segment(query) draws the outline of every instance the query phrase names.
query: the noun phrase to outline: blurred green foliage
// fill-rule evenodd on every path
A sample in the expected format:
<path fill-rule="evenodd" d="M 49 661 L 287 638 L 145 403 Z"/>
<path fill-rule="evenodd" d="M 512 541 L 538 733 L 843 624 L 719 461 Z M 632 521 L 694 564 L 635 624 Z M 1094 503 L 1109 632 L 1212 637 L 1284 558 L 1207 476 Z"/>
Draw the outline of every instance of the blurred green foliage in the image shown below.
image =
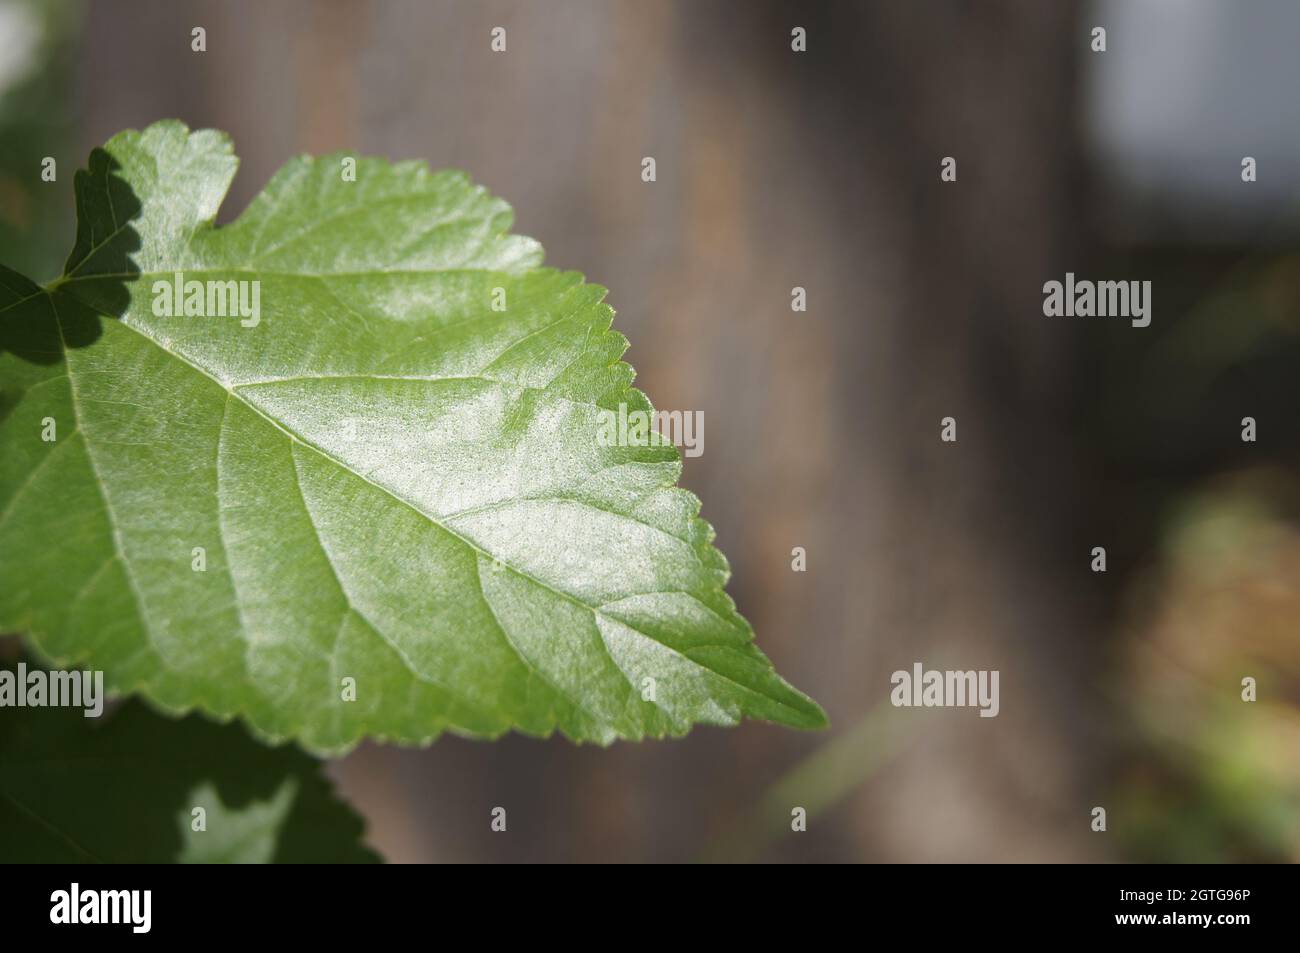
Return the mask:
<path fill-rule="evenodd" d="M 70 150 L 74 123 L 73 90 L 77 27 L 81 20 L 81 4 L 62 0 L 0 0 L 0 197 L 0 258 L 19 270 L 42 281 L 50 277 L 50 262 L 58 262 L 71 245 L 72 197 L 71 178 L 79 163 Z M 42 161 L 47 156 L 55 158 L 57 180 L 49 183 L 41 178 Z"/>

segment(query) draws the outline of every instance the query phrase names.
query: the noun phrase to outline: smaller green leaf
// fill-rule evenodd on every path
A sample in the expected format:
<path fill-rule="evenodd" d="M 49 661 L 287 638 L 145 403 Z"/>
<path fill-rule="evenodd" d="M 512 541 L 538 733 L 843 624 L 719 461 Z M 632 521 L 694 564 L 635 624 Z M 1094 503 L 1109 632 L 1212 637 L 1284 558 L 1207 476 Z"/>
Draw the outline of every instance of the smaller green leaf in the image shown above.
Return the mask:
<path fill-rule="evenodd" d="M 0 863 L 106 862 L 111 863 L 222 862 L 245 863 L 376 862 L 379 858 L 362 843 L 363 823 L 335 794 L 319 763 L 292 746 L 269 748 L 257 743 L 237 724 L 218 725 L 194 715 L 178 720 L 156 714 L 136 700 L 98 718 L 87 718 L 82 707 L 7 707 L 0 718 Z M 202 808 L 204 830 L 196 831 L 196 808 Z"/>

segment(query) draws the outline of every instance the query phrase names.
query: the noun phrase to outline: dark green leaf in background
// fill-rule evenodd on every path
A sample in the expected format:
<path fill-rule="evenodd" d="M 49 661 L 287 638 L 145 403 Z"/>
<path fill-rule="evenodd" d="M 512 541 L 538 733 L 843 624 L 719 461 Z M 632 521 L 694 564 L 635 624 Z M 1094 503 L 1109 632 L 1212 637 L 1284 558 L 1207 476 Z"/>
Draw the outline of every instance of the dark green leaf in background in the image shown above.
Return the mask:
<path fill-rule="evenodd" d="M 378 859 L 363 843 L 361 818 L 336 797 L 320 763 L 289 745 L 269 749 L 251 738 L 239 724 L 218 725 L 197 716 L 174 719 L 154 714 L 138 701 L 130 701 L 98 718 L 86 718 L 81 707 L 0 709 L 0 862 L 243 862 L 373 862 Z M 194 831 L 195 808 L 203 808 L 205 831 Z"/>

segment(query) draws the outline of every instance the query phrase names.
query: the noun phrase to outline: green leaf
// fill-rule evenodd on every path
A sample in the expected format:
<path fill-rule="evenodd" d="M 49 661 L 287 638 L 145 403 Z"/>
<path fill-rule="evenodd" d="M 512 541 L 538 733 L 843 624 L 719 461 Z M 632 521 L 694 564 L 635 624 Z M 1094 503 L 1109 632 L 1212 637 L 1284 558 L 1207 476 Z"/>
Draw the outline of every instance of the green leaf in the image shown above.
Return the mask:
<path fill-rule="evenodd" d="M 117 863 L 214 862 L 353 863 L 379 860 L 361 841 L 363 826 L 359 817 L 334 795 L 319 763 L 290 746 L 266 748 L 249 737 L 239 725 L 216 725 L 195 715 L 179 720 L 156 715 L 136 700 L 98 718 L 85 718 L 82 708 L 14 708 L 0 717 L 0 863 L 112 862 Z M 200 817 L 204 830 L 194 830 Z"/>
<path fill-rule="evenodd" d="M 166 122 L 115 136 L 77 177 L 78 237 L 63 276 L 45 291 L 10 271 L 0 281 L 0 465 L 0 627 L 28 631 L 48 656 L 104 669 L 117 689 L 142 692 L 166 708 L 245 717 L 263 737 L 295 737 L 313 751 L 341 751 L 365 736 L 424 744 L 445 730 L 490 738 L 508 730 L 594 741 L 684 734 L 693 723 L 733 724 L 745 715 L 808 729 L 826 723 L 821 708 L 776 675 L 724 590 L 729 571 L 694 496 L 676 487 L 681 457 L 672 445 L 602 446 L 602 413 L 652 409 L 632 381 L 602 288 L 543 266 L 536 242 L 509 234 L 511 210 L 457 173 L 361 157 L 347 182 L 345 155 L 290 161 L 233 224 L 212 224 L 237 166 L 227 137 Z M 246 285 L 247 316 L 158 316 L 177 273 L 187 282 L 260 282 L 257 322 Z M 41 440 L 47 420 L 56 421 L 57 441 Z M 355 679 L 355 700 L 343 700 L 345 679 Z M 200 546 L 207 569 L 192 570 Z"/>

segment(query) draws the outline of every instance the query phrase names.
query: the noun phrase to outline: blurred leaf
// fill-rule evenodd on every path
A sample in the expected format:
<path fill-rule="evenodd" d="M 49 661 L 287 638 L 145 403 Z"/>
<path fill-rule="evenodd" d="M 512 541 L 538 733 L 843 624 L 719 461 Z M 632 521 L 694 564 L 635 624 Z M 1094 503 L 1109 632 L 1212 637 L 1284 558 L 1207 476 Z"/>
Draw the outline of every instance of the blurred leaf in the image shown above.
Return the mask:
<path fill-rule="evenodd" d="M 1135 859 L 1194 862 L 1295 860 L 1300 857 L 1300 680 L 1300 646 L 1295 637 L 1300 610 L 1300 532 L 1293 516 L 1300 488 L 1286 471 L 1263 468 L 1219 477 L 1172 508 L 1164 529 L 1161 565 L 1138 588 L 1128 628 L 1136 637 L 1122 643 L 1126 669 L 1122 697 L 1129 713 L 1131 762 L 1121 776 L 1112 823 Z M 1242 700 L 1244 677 L 1255 678 L 1256 701 Z"/>
<path fill-rule="evenodd" d="M 898 753 L 917 728 L 919 718 L 899 718 L 897 709 L 887 701 L 879 704 L 849 728 L 823 743 L 784 773 L 762 793 L 756 804 L 747 811 L 735 814 L 731 823 L 706 849 L 701 859 L 706 861 L 734 863 L 751 862 L 762 855 L 765 849 L 791 835 L 792 808 L 803 808 L 805 820 L 809 822 L 831 810 L 850 797 Z"/>
<path fill-rule="evenodd" d="M 75 41 L 83 5 L 71 0 L 1 0 L 0 5 L 0 141 L 5 145 L 0 151 L 0 259 L 19 269 L 48 274 L 71 234 L 69 191 L 62 183 L 72 176 L 74 164 L 66 152 L 77 112 L 73 107 L 73 68 L 78 52 Z M 52 183 L 42 178 L 42 164 L 47 156 L 56 160 L 57 179 Z"/>
<path fill-rule="evenodd" d="M 218 725 L 194 715 L 178 720 L 154 714 L 136 700 L 98 719 L 85 717 L 81 708 L 5 708 L 0 719 L 0 862 L 287 862 L 373 862 L 379 859 L 362 844 L 363 823 L 334 793 L 318 762 L 289 745 L 270 749 L 256 742 L 237 724 Z M 206 831 L 192 830 L 195 807 L 204 808 Z"/>

